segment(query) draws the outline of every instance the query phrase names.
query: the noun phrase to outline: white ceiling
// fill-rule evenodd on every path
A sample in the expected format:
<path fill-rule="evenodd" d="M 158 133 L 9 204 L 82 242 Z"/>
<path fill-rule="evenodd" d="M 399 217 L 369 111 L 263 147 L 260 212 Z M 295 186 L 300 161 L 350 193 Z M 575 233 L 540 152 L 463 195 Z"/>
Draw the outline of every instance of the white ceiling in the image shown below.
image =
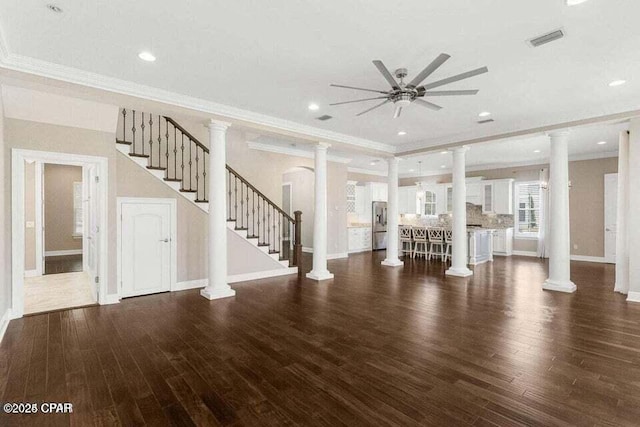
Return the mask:
<path fill-rule="evenodd" d="M 434 145 L 636 109 L 640 109 L 640 61 L 635 57 L 640 40 L 640 3 L 636 0 L 591 0 L 576 7 L 567 7 L 564 0 L 430 0 L 393 1 L 379 2 L 326 0 L 322 2 L 196 0 L 183 4 L 161 0 L 90 2 L 66 0 L 50 0 L 65 9 L 63 14 L 54 14 L 45 8 L 45 1 L 7 0 L 0 2 L 0 25 L 11 53 L 143 84 L 377 142 L 410 147 Z M 431 77 L 435 80 L 486 65 L 490 73 L 451 85 L 446 89 L 481 89 L 479 96 L 436 99 L 445 109 L 435 112 L 411 105 L 397 121 L 391 118 L 393 107 L 388 105 L 360 118 L 354 116 L 367 105 L 328 107 L 330 102 L 366 97 L 366 93 L 328 87 L 333 83 L 385 89 L 387 85 L 370 61 L 381 58 L 391 70 L 402 66 L 409 68 L 410 78 L 443 51 L 453 57 Z M 524 40 L 563 26 L 568 35 L 562 40 L 533 50 Z M 492 111 L 495 123 L 480 126 L 476 122 L 479 111 Z M 136 55 L 144 49 L 153 51 L 158 59 L 154 64 L 140 61 Z M 627 79 L 627 85 L 611 89 L 607 84 L 614 79 Z M 323 113 L 335 116 L 325 123 L 314 119 Z M 309 112 L 307 104 L 314 101 L 322 107 L 316 112 Z M 396 134 L 401 128 L 409 133 L 402 138 Z"/>

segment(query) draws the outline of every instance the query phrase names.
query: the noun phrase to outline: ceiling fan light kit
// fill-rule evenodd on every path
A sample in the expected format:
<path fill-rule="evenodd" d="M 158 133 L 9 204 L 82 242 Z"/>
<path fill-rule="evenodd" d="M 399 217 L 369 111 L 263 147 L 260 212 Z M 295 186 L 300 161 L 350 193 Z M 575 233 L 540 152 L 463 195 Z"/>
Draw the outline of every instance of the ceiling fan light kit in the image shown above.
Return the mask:
<path fill-rule="evenodd" d="M 487 66 L 424 85 L 418 86 L 449 59 L 449 55 L 442 53 L 408 83 L 403 82 L 408 73 L 408 69 L 399 67 L 392 75 L 380 59 L 372 62 L 392 88 L 388 91 L 333 84 L 329 86 L 377 93 L 383 96 L 346 101 L 330 104 L 330 106 L 384 99 L 385 100 L 368 109 L 355 115 L 360 116 L 389 103 L 393 103 L 395 107 L 394 118 L 398 118 L 401 114 L 403 108 L 413 103 L 437 111 L 443 108 L 438 105 L 424 100 L 424 97 L 476 95 L 479 90 L 457 90 L 429 91 L 429 90 L 489 72 Z"/>

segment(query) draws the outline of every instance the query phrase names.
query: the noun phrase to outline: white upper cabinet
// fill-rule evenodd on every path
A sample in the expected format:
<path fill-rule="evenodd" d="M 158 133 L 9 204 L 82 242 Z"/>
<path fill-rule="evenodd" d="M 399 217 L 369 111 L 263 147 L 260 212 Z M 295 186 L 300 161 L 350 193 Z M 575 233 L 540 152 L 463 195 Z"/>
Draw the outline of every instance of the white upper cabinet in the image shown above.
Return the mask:
<path fill-rule="evenodd" d="M 379 201 L 388 202 L 388 188 L 387 184 L 383 183 L 370 183 L 366 185 L 370 188 L 371 194 L 371 198 L 372 202 L 375 201 Z"/>
<path fill-rule="evenodd" d="M 480 205 L 482 202 L 481 197 L 481 193 L 482 183 L 466 183 L 466 199 L 467 203 L 471 203 L 475 205 Z"/>
<path fill-rule="evenodd" d="M 505 179 L 503 180 L 497 180 L 493 181 L 493 212 L 497 214 L 513 214 L 513 187 L 514 179 Z"/>
<path fill-rule="evenodd" d="M 399 214 L 414 214 L 419 213 L 417 209 L 417 190 L 415 186 L 406 186 L 402 187 L 399 187 L 398 198 L 398 202 Z"/>
<path fill-rule="evenodd" d="M 482 209 L 483 213 L 494 213 L 494 184 L 490 183 L 485 183 L 481 185 L 482 190 L 481 195 Z"/>

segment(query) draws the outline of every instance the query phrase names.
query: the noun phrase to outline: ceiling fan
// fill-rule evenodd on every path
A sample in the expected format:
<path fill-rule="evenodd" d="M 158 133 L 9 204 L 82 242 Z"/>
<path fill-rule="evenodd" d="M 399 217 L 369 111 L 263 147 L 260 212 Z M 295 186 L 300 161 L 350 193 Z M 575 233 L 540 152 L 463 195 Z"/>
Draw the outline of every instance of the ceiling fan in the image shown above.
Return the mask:
<path fill-rule="evenodd" d="M 402 108 L 412 103 L 434 110 L 439 111 L 442 107 L 422 99 L 426 97 L 469 95 L 476 95 L 479 90 L 455 90 L 433 91 L 432 89 L 488 72 L 488 67 L 483 67 L 428 84 L 419 85 L 451 57 L 443 52 L 430 64 L 408 83 L 403 82 L 408 73 L 407 68 L 401 68 L 394 71 L 395 79 L 381 60 L 374 60 L 373 63 L 390 85 L 391 89 L 386 91 L 334 84 L 329 86 L 378 93 L 382 96 L 334 103 L 330 106 L 375 100 L 385 99 L 380 103 L 356 115 L 360 116 L 391 102 L 396 106 L 393 118 L 398 118 L 402 112 Z"/>

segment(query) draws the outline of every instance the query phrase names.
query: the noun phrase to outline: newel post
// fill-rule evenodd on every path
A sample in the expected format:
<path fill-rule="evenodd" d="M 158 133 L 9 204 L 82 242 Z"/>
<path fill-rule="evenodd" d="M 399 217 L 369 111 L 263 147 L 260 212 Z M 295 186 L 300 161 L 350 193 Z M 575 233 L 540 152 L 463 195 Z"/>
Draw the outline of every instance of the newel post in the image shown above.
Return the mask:
<path fill-rule="evenodd" d="M 294 237 L 293 266 L 299 266 L 302 254 L 301 231 L 301 218 L 302 212 L 298 210 L 294 212 L 294 218 L 295 222 L 294 231 Z"/>

